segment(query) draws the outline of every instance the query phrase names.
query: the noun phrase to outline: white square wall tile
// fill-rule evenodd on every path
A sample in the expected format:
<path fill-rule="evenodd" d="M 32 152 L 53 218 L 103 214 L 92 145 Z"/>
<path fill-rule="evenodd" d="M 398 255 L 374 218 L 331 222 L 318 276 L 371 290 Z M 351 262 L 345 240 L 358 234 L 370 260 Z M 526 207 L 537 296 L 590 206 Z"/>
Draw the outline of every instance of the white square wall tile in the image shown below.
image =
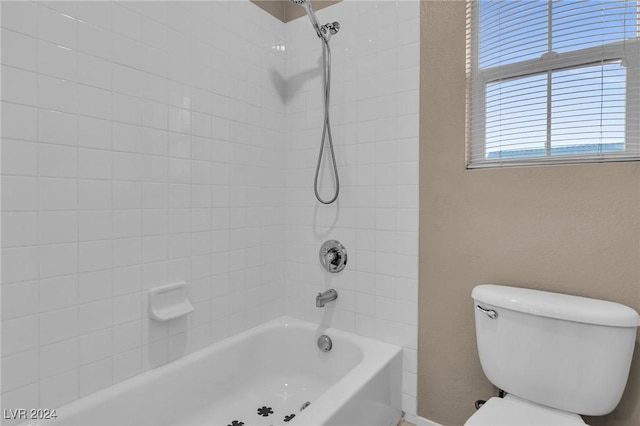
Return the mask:
<path fill-rule="evenodd" d="M 156 48 L 165 49 L 167 41 L 167 35 L 168 31 L 167 27 L 156 21 L 143 16 L 141 26 L 141 34 L 143 43 Z"/>
<path fill-rule="evenodd" d="M 48 345 L 40 347 L 39 354 L 39 374 L 41 379 L 63 373 L 78 368 L 78 343 L 77 339 L 73 338 Z"/>
<path fill-rule="evenodd" d="M 13 104 L 8 102 L 2 102 L 2 127 L 1 132 L 3 140 L 5 138 L 36 141 L 37 137 L 38 122 L 37 115 L 37 109 L 33 107 Z"/>
<path fill-rule="evenodd" d="M 2 175 L 30 175 L 35 176 L 38 172 L 38 144 L 31 142 L 7 139 L 2 139 Z"/>
<path fill-rule="evenodd" d="M 142 265 L 134 265 L 132 266 L 121 267 L 113 269 L 113 296 L 133 293 L 142 290 L 143 276 Z"/>
<path fill-rule="evenodd" d="M 406 412 L 407 413 L 416 413 L 417 411 L 417 399 L 415 396 L 402 393 L 402 410 Z"/>
<path fill-rule="evenodd" d="M 112 307 L 113 303 L 111 299 L 104 299 L 106 300 L 83 304 L 78 307 L 79 335 L 93 332 L 111 327 L 113 323 L 113 316 Z"/>
<path fill-rule="evenodd" d="M 128 295 L 118 297 L 113 299 L 113 314 L 114 324 L 120 324 L 140 319 L 142 316 L 142 293 L 133 293 Z"/>
<path fill-rule="evenodd" d="M 2 352 L 2 356 L 8 355 L 36 347 L 38 344 L 39 329 L 38 328 L 38 315 L 30 315 L 11 320 L 2 321 L 2 333 L 3 339 Z"/>
<path fill-rule="evenodd" d="M 140 182 L 122 181 L 114 181 L 112 186 L 113 194 L 113 209 L 140 209 L 142 206 L 142 186 Z"/>
<path fill-rule="evenodd" d="M 136 67 L 130 68 L 124 65 L 120 65 L 112 62 L 112 79 L 111 81 L 113 90 L 122 93 L 126 93 L 133 96 L 142 97 L 144 96 L 145 81 L 148 77 L 143 72 L 138 70 Z"/>
<path fill-rule="evenodd" d="M 78 311 L 76 306 L 47 312 L 39 315 L 40 345 L 46 345 L 77 336 L 78 330 Z"/>
<path fill-rule="evenodd" d="M 36 383 L 18 388 L 12 391 L 4 392 L 2 394 L 2 399 L 1 403 L 3 409 L 9 409 L 15 407 L 38 407 L 40 398 L 39 389 L 40 391 L 40 383 Z"/>
<path fill-rule="evenodd" d="M 395 304 L 396 315 L 395 313 L 396 320 L 402 323 L 410 325 L 418 325 L 418 308 L 417 303 L 405 301 L 397 300 L 396 299 Z"/>
<path fill-rule="evenodd" d="M 72 49 L 76 48 L 77 44 L 77 31 L 76 27 L 77 21 L 72 17 L 50 8 L 45 4 L 40 4 L 38 8 L 38 26 L 40 38 L 65 46 Z"/>
<path fill-rule="evenodd" d="M 38 242 L 37 229 L 38 218 L 36 212 L 17 212 L 13 213 L 4 213 L 1 215 L 2 227 L 2 247 L 8 248 L 8 247 L 32 245 Z"/>
<path fill-rule="evenodd" d="M 38 53 L 38 71 L 43 74 L 68 80 L 73 81 L 77 80 L 77 63 L 76 52 L 70 48 L 40 40 L 37 45 Z"/>
<path fill-rule="evenodd" d="M 76 177 L 78 174 L 78 150 L 74 147 L 46 144 L 40 144 L 38 155 L 38 169 L 40 176 L 49 177 Z"/>
<path fill-rule="evenodd" d="M 59 407 L 78 398 L 78 370 L 73 370 L 66 372 L 40 381 L 40 406 L 47 407 Z"/>
<path fill-rule="evenodd" d="M 394 343 L 404 348 L 408 348 L 410 349 L 417 350 L 417 335 L 418 329 L 417 325 L 413 325 L 398 323 L 395 324 L 396 333 Z"/>
<path fill-rule="evenodd" d="M 38 307 L 39 289 L 37 280 L 10 284 L 2 284 L 0 287 L 0 299 L 2 303 L 1 310 L 3 321 L 28 315 L 38 313 Z"/>
<path fill-rule="evenodd" d="M 417 396 L 417 374 L 407 372 L 403 372 L 402 380 L 403 386 L 402 384 L 403 393 L 413 396 Z"/>
<path fill-rule="evenodd" d="M 1 367 L 3 372 L 2 377 L 2 381 L 3 399 L 4 393 L 15 389 L 38 381 L 38 351 L 34 349 L 14 355 L 1 357 Z"/>
<path fill-rule="evenodd" d="M 112 153 L 109 151 L 97 149 L 86 149 L 82 148 L 78 150 L 78 177 L 83 178 L 106 179 L 110 179 L 112 176 Z"/>
<path fill-rule="evenodd" d="M 112 93 L 112 120 L 127 123 L 134 125 L 138 125 L 142 124 L 142 107 L 143 103 L 141 99 L 138 98 L 117 93 Z"/>
<path fill-rule="evenodd" d="M 112 10 L 113 6 L 112 2 L 108 2 L 103 2 L 92 3 L 82 2 L 78 2 L 77 14 L 77 18 L 83 21 L 104 29 L 110 29 L 112 20 Z"/>
<path fill-rule="evenodd" d="M 112 12 L 112 30 L 129 38 L 136 40 L 140 40 L 142 31 L 142 17 L 137 13 L 127 8 L 126 9 L 126 3 L 123 5 L 114 4 L 111 10 Z"/>
<path fill-rule="evenodd" d="M 113 147 L 114 151 L 120 151 L 137 153 L 141 152 L 142 140 L 142 130 L 141 126 L 123 123 L 119 123 L 113 122 Z"/>
<path fill-rule="evenodd" d="M 77 273 L 78 269 L 78 247 L 76 243 L 68 243 L 64 244 L 42 245 L 39 248 L 39 274 L 41 278 L 45 278 L 57 276 L 66 275 Z"/>
<path fill-rule="evenodd" d="M 117 354 L 129 351 L 135 348 L 142 346 L 142 320 L 136 320 L 115 326 L 113 329 L 113 350 L 114 354 Z"/>
<path fill-rule="evenodd" d="M 82 366 L 110 357 L 112 354 L 112 330 L 108 328 L 92 333 L 83 335 L 78 338 L 78 355 L 79 365 Z"/>
<path fill-rule="evenodd" d="M 37 74 L 32 72 L 4 65 L 0 68 L 2 73 L 1 80 L 2 99 L 5 101 L 34 106 L 38 105 L 38 91 Z"/>
<path fill-rule="evenodd" d="M 68 275 L 66 276 L 44 279 L 40 280 L 39 285 L 39 308 L 40 312 L 44 312 L 76 305 L 78 301 L 78 280 L 77 275 Z"/>
<path fill-rule="evenodd" d="M 78 145 L 84 147 L 110 150 L 112 145 L 112 135 L 111 122 L 107 120 L 99 119 L 91 117 L 79 116 L 78 119 Z"/>
<path fill-rule="evenodd" d="M 38 77 L 38 106 L 41 108 L 70 113 L 76 113 L 78 110 L 78 87 L 76 83 L 61 79 L 42 75 Z"/>
<path fill-rule="evenodd" d="M 143 251 L 142 256 L 143 262 L 156 262 L 161 261 L 167 259 L 168 251 L 168 245 L 167 236 L 161 236 L 143 237 Z"/>
<path fill-rule="evenodd" d="M 112 255 L 113 243 L 111 240 L 103 240 L 99 241 L 79 242 L 79 255 L 78 264 L 79 272 L 87 272 L 107 269 L 112 267 L 113 263 Z"/>
<path fill-rule="evenodd" d="M 37 210 L 38 206 L 38 179 L 33 177 L 25 177 L 3 176 L 1 184 L 2 206 L 3 211 L 19 211 Z"/>
<path fill-rule="evenodd" d="M 38 216 L 38 231 L 39 237 L 38 239 L 40 244 L 47 244 L 71 242 L 77 241 L 78 235 L 78 215 L 76 211 L 41 211 Z"/>
<path fill-rule="evenodd" d="M 128 238 L 124 239 L 113 240 L 113 263 L 114 267 L 120 267 L 134 265 L 142 263 L 142 240 L 139 238 Z"/>
<path fill-rule="evenodd" d="M 2 249 L 1 253 L 2 259 L 1 258 L 2 266 L 1 273 L 2 285 L 19 281 L 26 281 L 38 278 L 38 262 L 39 258 L 37 246 L 29 246 L 27 247 L 21 247 Z"/>
<path fill-rule="evenodd" d="M 77 53 L 78 65 L 77 70 L 78 74 L 77 81 L 83 84 L 93 86 L 104 89 L 111 89 L 111 82 L 110 65 L 107 61 L 89 54 L 79 52 Z M 93 53 L 96 54 L 95 50 Z"/>
<path fill-rule="evenodd" d="M 111 32 L 110 35 L 110 42 L 112 46 L 110 59 L 115 63 L 135 69 L 143 69 L 143 63 L 142 44 L 134 40 L 132 40 L 124 36 Z"/>
<path fill-rule="evenodd" d="M 168 151 L 168 131 L 144 127 L 142 133 L 142 152 L 146 154 L 159 155 L 167 155 Z"/>
<path fill-rule="evenodd" d="M 145 209 L 166 209 L 168 204 L 168 186 L 164 183 L 148 183 L 146 182 L 142 184 L 142 207 Z"/>
<path fill-rule="evenodd" d="M 38 62 L 37 51 L 37 47 L 38 41 L 34 38 L 27 35 L 16 32 L 3 28 L 1 33 L 2 63 L 26 70 L 37 71 Z"/>
<path fill-rule="evenodd" d="M 404 348 L 403 351 L 403 368 L 405 371 L 417 374 L 417 351 L 415 350 Z"/>
<path fill-rule="evenodd" d="M 113 379 L 114 383 L 119 382 L 142 372 L 143 365 L 142 358 L 142 348 L 140 347 L 117 355 L 113 357 Z"/>
<path fill-rule="evenodd" d="M 77 84 L 77 105 L 78 111 L 81 111 L 83 115 L 87 115 L 93 117 L 107 120 L 111 119 L 111 93 L 107 90 L 81 84 Z"/>
<path fill-rule="evenodd" d="M 153 210 L 146 210 L 142 212 L 142 228 L 142 234 L 146 236 L 154 235 L 167 234 L 168 232 L 168 214 L 166 209 L 155 209 Z"/>
<path fill-rule="evenodd" d="M 112 237 L 113 227 L 113 213 L 109 210 L 104 211 L 80 211 L 78 214 L 78 237 L 79 241 L 100 240 L 110 239 Z"/>
<path fill-rule="evenodd" d="M 107 180 L 82 179 L 77 181 L 78 188 L 77 190 L 78 208 L 82 210 L 99 210 L 110 209 L 115 203 L 112 202 L 115 195 L 112 191 L 114 192 L 115 182 Z"/>
<path fill-rule="evenodd" d="M 162 156 L 148 155 L 142 155 L 142 180 L 149 182 L 163 183 L 167 181 L 168 171 L 168 159 Z"/>
<path fill-rule="evenodd" d="M 78 208 L 78 181 L 74 179 L 68 179 L 43 177 L 38 179 L 39 187 L 39 208 L 42 210 L 74 210 Z"/>
<path fill-rule="evenodd" d="M 78 278 L 78 300 L 80 304 L 106 299 L 112 296 L 113 290 L 112 291 L 113 271 L 110 269 L 100 271 L 81 273 Z"/>
<path fill-rule="evenodd" d="M 37 20 L 38 8 L 37 4 L 29 2 L 8 2 L 2 4 L 2 19 L 1 23 L 3 28 L 8 28 L 36 37 L 38 33 L 38 24 Z"/>
<path fill-rule="evenodd" d="M 138 210 L 119 210 L 113 212 L 113 238 L 123 238 L 141 236 L 142 234 L 142 211 Z"/>

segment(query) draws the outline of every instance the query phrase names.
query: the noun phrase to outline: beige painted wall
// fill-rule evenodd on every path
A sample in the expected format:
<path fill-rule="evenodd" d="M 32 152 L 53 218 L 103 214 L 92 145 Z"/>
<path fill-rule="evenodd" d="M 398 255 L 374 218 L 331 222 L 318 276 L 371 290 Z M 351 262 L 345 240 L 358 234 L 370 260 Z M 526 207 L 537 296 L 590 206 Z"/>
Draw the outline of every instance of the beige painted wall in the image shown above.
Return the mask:
<path fill-rule="evenodd" d="M 483 375 L 477 356 L 472 304 L 469 293 L 479 283 L 507 284 L 574 294 L 622 302 L 640 311 L 640 163 L 628 163 L 518 168 L 465 171 L 465 3 L 461 1 L 428 1 L 422 3 L 421 30 L 420 246 L 418 415 L 448 425 L 461 425 L 474 411 L 474 400 L 488 398 L 496 392 Z M 637 340 L 636 351 L 627 389 L 618 408 L 608 416 L 586 419 L 591 425 L 640 425 L 640 345 Z"/>
<path fill-rule="evenodd" d="M 290 0 L 250 0 L 250 1 L 275 17 L 286 23 L 301 16 L 305 16 L 306 13 L 303 7 L 292 3 Z M 336 3 L 342 0 L 312 0 L 312 6 L 315 11 L 322 9 Z"/>
<path fill-rule="evenodd" d="M 286 22 L 285 17 L 285 8 L 290 1 L 288 0 L 250 0 L 250 1 L 270 14 L 283 22 Z"/>

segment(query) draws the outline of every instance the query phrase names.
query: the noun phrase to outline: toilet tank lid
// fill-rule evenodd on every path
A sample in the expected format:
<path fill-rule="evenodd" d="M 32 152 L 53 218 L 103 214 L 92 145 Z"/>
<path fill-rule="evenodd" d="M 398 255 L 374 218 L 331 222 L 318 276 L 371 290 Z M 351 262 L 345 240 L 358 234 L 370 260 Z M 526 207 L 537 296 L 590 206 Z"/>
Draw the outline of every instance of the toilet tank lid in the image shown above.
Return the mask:
<path fill-rule="evenodd" d="M 485 284 L 476 286 L 472 292 L 472 297 L 475 301 L 515 311 L 557 319 L 590 324 L 620 327 L 640 327 L 640 317 L 635 310 L 627 306 L 613 302 L 577 296 L 530 289 L 500 285 Z"/>

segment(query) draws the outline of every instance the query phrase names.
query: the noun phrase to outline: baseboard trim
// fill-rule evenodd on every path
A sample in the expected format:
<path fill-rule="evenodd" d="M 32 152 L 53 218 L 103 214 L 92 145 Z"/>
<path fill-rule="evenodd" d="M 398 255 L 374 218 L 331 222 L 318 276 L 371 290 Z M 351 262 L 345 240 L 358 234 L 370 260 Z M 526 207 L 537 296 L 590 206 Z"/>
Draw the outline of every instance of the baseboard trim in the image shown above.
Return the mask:
<path fill-rule="evenodd" d="M 404 419 L 409 422 L 414 424 L 417 426 L 443 426 L 435 422 L 419 416 L 407 413 L 405 413 Z"/>

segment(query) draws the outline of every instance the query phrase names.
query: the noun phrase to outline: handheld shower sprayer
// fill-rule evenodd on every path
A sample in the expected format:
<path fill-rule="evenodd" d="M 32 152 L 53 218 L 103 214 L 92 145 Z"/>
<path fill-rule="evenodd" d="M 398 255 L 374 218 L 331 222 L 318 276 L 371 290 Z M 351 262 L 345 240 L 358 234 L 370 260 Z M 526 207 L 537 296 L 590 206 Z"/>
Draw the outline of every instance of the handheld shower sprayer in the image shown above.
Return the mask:
<path fill-rule="evenodd" d="M 291 2 L 304 8 L 310 20 L 312 25 L 316 31 L 318 37 L 323 38 L 323 33 L 321 27 L 313 10 L 309 1 L 307 0 L 290 0 Z"/>
<path fill-rule="evenodd" d="M 314 192 L 318 201 L 323 204 L 330 204 L 337 200 L 340 190 L 340 186 L 338 172 L 331 131 L 329 112 L 330 99 L 331 59 L 331 52 L 329 44 L 330 38 L 340 30 L 340 26 L 338 22 L 328 23 L 324 25 L 320 25 L 311 5 L 310 0 L 289 0 L 293 3 L 302 6 L 305 10 L 318 36 L 322 42 L 322 53 L 323 65 L 322 74 L 323 78 L 324 108 L 324 117 L 323 128 L 320 147 L 315 174 L 314 183 Z M 324 199 L 320 196 L 319 189 L 319 178 L 326 140 L 328 146 L 335 185 L 334 195 L 329 199 Z"/>
<path fill-rule="evenodd" d="M 316 32 L 319 38 L 323 39 L 324 41 L 328 41 L 332 35 L 335 35 L 339 31 L 340 27 L 339 23 L 337 22 L 328 23 L 324 25 L 320 25 L 318 20 L 313 9 L 309 0 L 290 0 L 291 2 L 304 8 L 310 20 L 312 25 Z"/>

